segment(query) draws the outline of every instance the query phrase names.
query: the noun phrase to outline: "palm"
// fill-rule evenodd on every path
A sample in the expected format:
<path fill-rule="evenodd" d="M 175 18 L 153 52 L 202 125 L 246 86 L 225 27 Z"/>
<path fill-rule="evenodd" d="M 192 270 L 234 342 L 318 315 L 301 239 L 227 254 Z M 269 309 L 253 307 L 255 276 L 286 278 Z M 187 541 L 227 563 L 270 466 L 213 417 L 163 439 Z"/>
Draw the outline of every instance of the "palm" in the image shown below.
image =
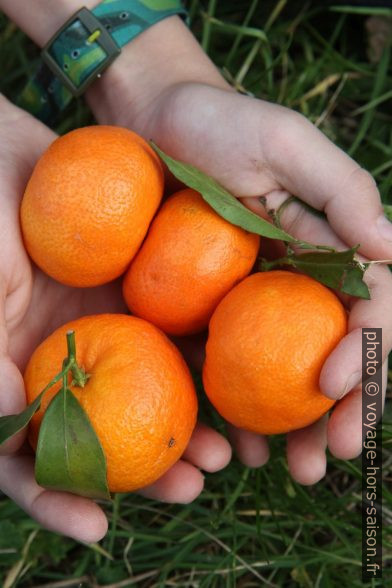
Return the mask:
<path fill-rule="evenodd" d="M 21 306 L 14 309 L 18 324 L 10 331 L 9 344 L 10 354 L 20 369 L 24 368 L 26 362 L 37 345 L 55 329 L 66 322 L 87 314 L 93 314 L 107 312 L 126 312 L 126 307 L 123 301 L 121 291 L 121 283 L 117 281 L 96 288 L 86 289 L 73 288 L 61 285 L 44 274 L 38 269 L 34 269 L 31 292 L 27 311 Z"/>
<path fill-rule="evenodd" d="M 276 209 L 293 193 L 312 206 L 326 213 L 328 220 L 310 213 L 298 203 L 293 203 L 285 209 L 280 219 L 284 229 L 299 239 L 342 249 L 362 242 L 361 252 L 370 256 L 388 256 L 389 244 L 374 236 L 374 226 L 365 221 L 381 213 L 380 201 L 372 179 L 353 161 L 329 142 L 320 132 L 302 117 L 281 107 L 203 85 L 188 83 L 178 87 L 159 100 L 152 117 L 137 120 L 137 131 L 154 141 L 171 156 L 194 165 L 218 181 L 260 216 L 268 217 L 267 209 Z M 367 273 L 368 282 L 372 287 L 372 301 L 354 300 L 346 301 L 350 309 L 349 334 L 329 357 L 322 371 L 320 381 L 323 392 L 337 399 L 343 392 L 351 392 L 336 406 L 330 421 L 325 417 L 310 427 L 289 434 L 287 448 L 289 467 L 294 477 L 304 484 L 314 483 L 324 475 L 326 464 L 325 452 L 327 441 L 332 452 L 338 457 L 353 458 L 361 451 L 360 402 L 360 327 L 369 324 L 383 324 L 380 309 L 383 297 L 390 297 L 391 278 L 385 268 L 373 266 Z M 262 465 L 268 458 L 268 447 L 264 438 L 229 427 L 230 435 L 240 457 L 249 466 Z M 356 222 L 346 223 L 346 218 L 354 219 L 357 193 L 367 205 Z"/>

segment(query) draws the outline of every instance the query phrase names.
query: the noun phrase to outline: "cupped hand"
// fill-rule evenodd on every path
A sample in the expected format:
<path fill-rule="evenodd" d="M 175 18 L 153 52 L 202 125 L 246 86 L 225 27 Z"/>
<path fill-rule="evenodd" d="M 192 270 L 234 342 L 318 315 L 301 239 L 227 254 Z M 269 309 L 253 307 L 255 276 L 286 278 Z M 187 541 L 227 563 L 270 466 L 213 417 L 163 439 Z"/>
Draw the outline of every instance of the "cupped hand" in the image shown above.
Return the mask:
<path fill-rule="evenodd" d="M 12 414 L 22 411 L 25 405 L 25 392 L 21 372 L 34 349 L 48 334 L 63 323 L 83 315 L 104 312 L 127 312 L 122 298 L 120 280 L 100 287 L 86 289 L 70 288 L 56 282 L 31 265 L 24 249 L 19 226 L 19 205 L 27 181 L 34 165 L 41 154 L 55 138 L 55 134 L 31 116 L 10 104 L 6 99 L 0 96 L 0 183 L 2 187 L 0 205 L 0 371 L 0 414 Z M 34 477 L 34 459 L 22 432 L 3 446 L 0 461 L 0 489 L 11 497 L 34 518 L 47 528 L 86 542 L 99 540 L 106 533 L 107 521 L 102 509 L 91 500 L 66 493 L 45 490 L 36 483 Z M 202 491 L 203 477 L 200 470 L 215 471 L 225 466 L 231 457 L 230 446 L 224 438 L 199 423 L 182 459 L 154 484 L 142 490 L 143 494 L 155 499 L 171 502 L 190 502 Z"/>
<path fill-rule="evenodd" d="M 299 239 L 340 249 L 360 244 L 359 252 L 370 259 L 392 259 L 392 225 L 385 219 L 378 191 L 372 177 L 301 115 L 280 106 L 202 84 L 185 83 L 173 87 L 159 97 L 149 112 L 141 112 L 137 120 L 132 119 L 133 128 L 156 143 L 171 156 L 194 165 L 213 177 L 259 215 L 268 218 L 268 209 L 277 209 L 291 194 L 300 198 L 285 207 L 280 218 L 283 229 Z M 387 266 L 374 265 L 366 271 L 365 278 L 371 293 L 371 300 L 344 298 L 349 311 L 348 333 L 328 358 L 321 371 L 320 386 L 323 393 L 338 401 L 329 419 L 325 416 L 313 425 L 287 435 L 287 459 L 290 472 L 297 481 L 304 484 L 312 484 L 322 478 L 326 470 L 326 447 L 338 458 L 347 459 L 356 457 L 361 452 L 361 327 L 383 327 L 384 395 L 386 384 L 386 359 L 392 345 L 392 316 L 389 311 L 392 300 L 392 278 Z M 248 466 L 257 467 L 268 461 L 268 447 L 266 438 L 229 426 L 230 437 L 240 459 Z M 325 219 L 311 212 L 301 204 L 301 200 L 316 209 L 325 213 Z"/>

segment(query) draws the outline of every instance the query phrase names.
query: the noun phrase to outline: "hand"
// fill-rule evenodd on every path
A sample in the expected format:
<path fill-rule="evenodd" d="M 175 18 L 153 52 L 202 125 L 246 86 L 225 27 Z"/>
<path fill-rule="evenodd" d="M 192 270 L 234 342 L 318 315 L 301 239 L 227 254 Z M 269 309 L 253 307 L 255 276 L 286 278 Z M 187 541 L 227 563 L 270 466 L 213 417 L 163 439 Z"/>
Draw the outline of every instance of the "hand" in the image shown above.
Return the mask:
<path fill-rule="evenodd" d="M 39 156 L 56 137 L 53 132 L 23 111 L 13 106 L 0 96 L 0 182 L 2 187 L 0 225 L 0 414 L 12 414 L 20 412 L 25 407 L 25 392 L 21 372 L 34 349 L 48 334 L 63 323 L 83 315 L 104 312 L 127 312 L 121 293 L 121 280 L 99 287 L 84 289 L 66 287 L 56 282 L 31 265 L 25 252 L 19 229 L 19 205 L 26 183 Z M 107 527 L 106 517 L 100 507 L 91 500 L 70 494 L 45 490 L 36 483 L 34 477 L 34 456 L 24 439 L 24 432 L 3 445 L 0 460 L 0 489 L 11 497 L 34 518 L 47 528 L 86 542 L 97 541 L 105 534 Z M 145 496 L 169 502 L 189 502 L 199 494 L 203 487 L 203 477 L 198 468 L 212 472 L 224 467 L 230 459 L 231 451 L 228 442 L 217 433 L 199 423 L 182 459 L 158 481 L 141 492 Z"/>
<path fill-rule="evenodd" d="M 133 128 L 146 137 L 152 139 L 171 156 L 194 165 L 213 177 L 258 214 L 267 218 L 266 210 L 258 197 L 265 196 L 268 209 L 276 209 L 292 193 L 316 209 L 325 212 L 327 220 L 315 216 L 299 203 L 287 205 L 281 217 L 282 228 L 299 239 L 343 249 L 361 243 L 360 252 L 369 258 L 390 259 L 392 255 L 392 225 L 384 218 L 378 192 L 372 178 L 301 115 L 279 106 L 202 84 L 186 83 L 174 86 L 158 98 L 152 110 L 141 113 L 138 118 L 132 117 Z M 386 385 L 386 357 L 392 345 L 392 317 L 389 311 L 392 300 L 392 277 L 387 267 L 376 265 L 367 270 L 365 278 L 371 292 L 371 300 L 343 298 L 350 312 L 347 336 L 340 343 L 325 363 L 320 378 L 321 390 L 329 397 L 340 400 L 333 409 L 331 417 L 324 416 L 319 422 L 287 435 L 287 459 L 291 474 L 299 483 L 312 484 L 324 476 L 326 468 L 326 446 L 337 458 L 352 459 L 361 452 L 361 327 L 383 327 L 384 393 Z M 240 459 L 248 466 L 256 467 L 265 463 L 269 457 L 266 438 L 228 426 L 230 437 Z"/>

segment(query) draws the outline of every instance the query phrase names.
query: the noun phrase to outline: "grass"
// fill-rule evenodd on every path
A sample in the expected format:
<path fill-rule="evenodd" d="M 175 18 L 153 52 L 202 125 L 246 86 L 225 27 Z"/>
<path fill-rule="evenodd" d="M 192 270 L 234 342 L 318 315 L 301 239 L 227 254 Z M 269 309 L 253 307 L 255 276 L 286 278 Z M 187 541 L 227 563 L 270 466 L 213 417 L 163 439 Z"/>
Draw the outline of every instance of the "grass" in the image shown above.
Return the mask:
<path fill-rule="evenodd" d="M 263 586 L 317 588 L 361 586 L 361 486 L 360 459 L 345 463 L 329 457 L 327 478 L 313 487 L 304 488 L 291 480 L 284 458 L 284 439 L 279 436 L 272 439 L 272 458 L 262 470 L 248 470 L 235 460 L 221 473 L 206 476 L 205 490 L 198 500 L 188 506 L 159 504 L 134 495 L 118 495 L 112 504 L 104 505 L 110 521 L 110 531 L 100 545 L 84 545 L 43 530 L 6 497 L 0 497 L 0 576 L 5 587 L 116 587 L 247 588 Z M 192 0 L 189 4 L 192 18 L 192 29 L 227 79 L 240 91 L 294 108 L 303 113 L 336 143 L 349 153 L 376 177 L 384 204 L 392 205 L 392 70 L 390 49 L 386 48 L 378 62 L 370 62 L 367 55 L 366 20 L 373 14 L 390 15 L 392 10 L 369 8 L 351 8 L 336 1 L 337 8 L 323 2 L 232 0 L 225 2 Z M 13 100 L 31 70 L 32 44 L 3 17 L 0 23 L 2 66 L 1 90 Z M 392 496 L 390 483 L 392 478 L 392 413 L 388 409 L 382 427 L 384 472 L 384 585 L 392 584 Z M 93 120 L 81 100 L 67 110 L 57 130 L 63 132 Z M 204 419 L 223 431 L 223 424 L 206 402 L 202 400 Z M 381 586 L 381 582 L 373 581 L 368 586 Z"/>

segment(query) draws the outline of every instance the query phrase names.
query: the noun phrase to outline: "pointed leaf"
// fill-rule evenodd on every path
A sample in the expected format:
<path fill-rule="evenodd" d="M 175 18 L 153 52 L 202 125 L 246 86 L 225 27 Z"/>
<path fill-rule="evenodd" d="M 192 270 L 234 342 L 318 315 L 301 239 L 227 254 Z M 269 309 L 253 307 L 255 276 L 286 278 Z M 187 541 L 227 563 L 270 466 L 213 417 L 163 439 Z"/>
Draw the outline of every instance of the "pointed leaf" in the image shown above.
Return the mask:
<path fill-rule="evenodd" d="M 348 250 L 328 253 L 324 252 L 310 252 L 291 256 L 293 266 L 295 267 L 331 288 L 339 288 L 348 264 L 352 262 L 357 248 L 353 248 Z"/>
<path fill-rule="evenodd" d="M 175 177 L 189 187 L 199 192 L 207 203 L 222 217 L 233 224 L 253 233 L 270 238 L 283 240 L 289 242 L 298 242 L 295 238 L 257 215 L 248 209 L 236 198 L 212 178 L 191 165 L 177 161 L 167 155 L 153 143 L 151 143 L 155 150 L 168 167 Z"/>
<path fill-rule="evenodd" d="M 40 408 L 42 397 L 45 391 L 45 390 L 36 397 L 35 401 L 27 406 L 22 413 L 0 417 L 0 445 L 2 444 L 21 430 L 26 427 L 36 411 Z"/>
<path fill-rule="evenodd" d="M 72 392 L 63 387 L 53 398 L 46 411 L 41 424 L 36 454 L 36 461 L 35 470 L 37 482 L 44 487 L 56 490 L 66 491 L 91 498 L 110 498 L 106 476 L 106 461 L 102 448 L 94 430 L 85 412 Z"/>
<path fill-rule="evenodd" d="M 369 264 L 364 264 L 364 268 L 356 262 L 351 267 L 347 268 L 342 282 L 341 291 L 347 294 L 361 298 L 365 299 L 369 299 L 371 298 L 369 290 L 367 284 L 363 281 L 363 277 L 364 271 L 368 268 Z"/>
<path fill-rule="evenodd" d="M 270 262 L 266 261 L 262 261 L 262 270 L 267 270 L 277 266 L 288 265 L 296 268 L 327 286 L 341 291 L 352 296 L 369 299 L 370 295 L 367 285 L 363 280 L 363 275 L 367 268 L 367 264 L 362 264 L 353 258 L 359 246 L 348 250 L 336 252 L 323 252 L 319 251 L 292 255 L 276 260 Z"/>

